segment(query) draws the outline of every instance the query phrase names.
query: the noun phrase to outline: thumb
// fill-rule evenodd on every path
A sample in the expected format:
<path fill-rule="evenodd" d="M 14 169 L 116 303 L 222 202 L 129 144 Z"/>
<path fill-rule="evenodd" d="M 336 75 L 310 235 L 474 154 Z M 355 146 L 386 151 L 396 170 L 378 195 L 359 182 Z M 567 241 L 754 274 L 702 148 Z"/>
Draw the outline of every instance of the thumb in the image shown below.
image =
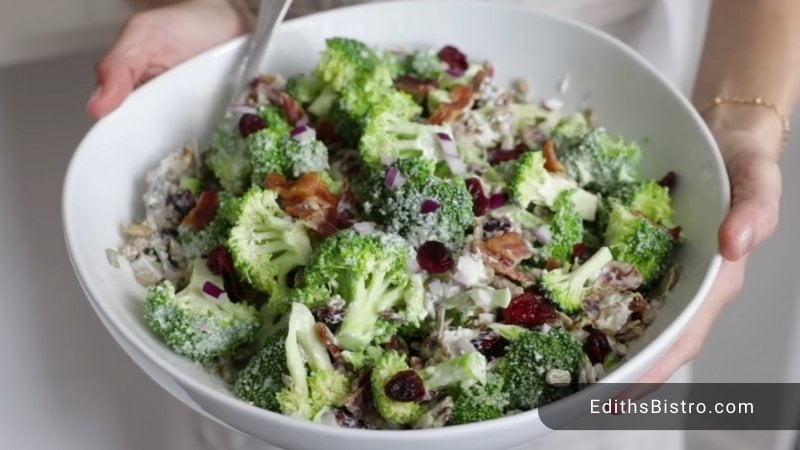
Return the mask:
<path fill-rule="evenodd" d="M 739 260 L 773 233 L 778 223 L 781 188 L 781 174 L 777 162 L 765 155 L 754 151 L 739 153 L 729 161 L 728 170 L 732 186 L 732 205 L 718 232 L 722 256 L 731 261 Z"/>
<path fill-rule="evenodd" d="M 111 49 L 97 64 L 95 68 L 96 86 L 87 104 L 87 111 L 89 115 L 96 119 L 103 117 L 118 107 L 139 83 L 149 64 L 149 58 L 146 42 L 140 42 L 141 36 L 137 29 L 135 20 L 131 20 L 123 30 L 118 40 Z"/>

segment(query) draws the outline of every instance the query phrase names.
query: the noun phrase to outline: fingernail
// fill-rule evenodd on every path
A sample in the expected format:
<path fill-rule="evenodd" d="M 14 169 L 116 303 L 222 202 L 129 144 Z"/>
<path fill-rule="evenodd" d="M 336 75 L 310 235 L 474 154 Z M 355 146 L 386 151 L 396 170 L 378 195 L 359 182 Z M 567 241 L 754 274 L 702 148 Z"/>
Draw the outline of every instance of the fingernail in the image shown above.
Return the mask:
<path fill-rule="evenodd" d="M 96 99 L 102 95 L 103 88 L 102 85 L 98 85 L 94 90 L 91 95 L 87 103 L 89 105 L 95 101 Z"/>
<path fill-rule="evenodd" d="M 752 231 L 750 227 L 745 227 L 739 234 L 738 238 L 738 242 L 740 250 L 740 254 L 743 256 L 750 252 L 753 241 L 753 235 Z"/>

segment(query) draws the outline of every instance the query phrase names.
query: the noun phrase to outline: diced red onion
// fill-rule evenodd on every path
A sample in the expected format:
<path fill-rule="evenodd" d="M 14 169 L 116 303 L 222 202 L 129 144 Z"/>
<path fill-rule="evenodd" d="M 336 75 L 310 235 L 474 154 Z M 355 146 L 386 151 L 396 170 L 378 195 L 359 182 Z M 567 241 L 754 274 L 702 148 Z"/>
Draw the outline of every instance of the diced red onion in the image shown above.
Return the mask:
<path fill-rule="evenodd" d="M 552 238 L 552 233 L 548 225 L 542 225 L 534 230 L 533 233 L 534 237 L 539 241 L 544 244 L 548 243 Z"/>
<path fill-rule="evenodd" d="M 220 298 L 225 292 L 224 290 L 213 283 L 207 280 L 202 287 L 202 292 L 206 295 L 216 300 L 220 300 Z"/>
<path fill-rule="evenodd" d="M 556 111 L 560 110 L 563 106 L 564 104 L 562 100 L 555 98 L 552 98 L 548 99 L 543 102 L 543 106 L 546 110 L 551 111 Z"/>
<path fill-rule="evenodd" d="M 352 225 L 352 227 L 358 234 L 363 235 L 370 235 L 374 233 L 375 229 L 375 223 L 371 222 L 357 222 Z"/>
<path fill-rule="evenodd" d="M 291 132 L 291 137 L 296 140 L 300 142 L 306 142 L 315 139 L 316 135 L 315 130 L 312 128 L 304 125 L 294 128 Z"/>
<path fill-rule="evenodd" d="M 437 133 L 436 136 L 442 150 L 442 154 L 448 166 L 453 174 L 462 174 L 466 172 L 466 167 L 459 155 L 456 144 L 448 134 L 444 133 Z"/>
<path fill-rule="evenodd" d="M 257 109 L 253 106 L 241 104 L 234 105 L 230 105 L 227 109 L 231 112 L 242 114 L 247 114 L 245 113 L 253 114 L 257 114 Z"/>
<path fill-rule="evenodd" d="M 386 187 L 390 189 L 394 189 L 402 186 L 406 182 L 406 178 L 396 167 L 392 166 L 387 171 L 384 183 Z"/>
<path fill-rule="evenodd" d="M 430 199 L 427 199 L 422 202 L 420 210 L 420 214 L 426 214 L 434 212 L 440 208 L 440 204 L 434 200 Z"/>
<path fill-rule="evenodd" d="M 459 78 L 464 75 L 465 71 L 458 69 L 449 69 L 445 70 L 446 74 L 453 78 Z"/>
<path fill-rule="evenodd" d="M 495 209 L 499 208 L 503 206 L 507 203 L 507 195 L 504 193 L 498 193 L 490 196 L 489 201 L 489 209 Z"/>

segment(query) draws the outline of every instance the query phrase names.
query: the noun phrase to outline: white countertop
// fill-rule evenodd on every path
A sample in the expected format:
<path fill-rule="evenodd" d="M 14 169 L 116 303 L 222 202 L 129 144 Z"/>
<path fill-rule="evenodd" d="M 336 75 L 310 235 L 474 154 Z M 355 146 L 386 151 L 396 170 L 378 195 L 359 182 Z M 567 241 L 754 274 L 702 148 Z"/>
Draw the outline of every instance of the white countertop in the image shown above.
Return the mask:
<path fill-rule="evenodd" d="M 61 182 L 70 154 L 91 124 L 82 109 L 93 84 L 91 71 L 97 52 L 0 70 L 0 286 L 4 291 L 0 321 L 0 434 L 5 449 L 184 449 L 198 440 L 197 428 L 206 426 L 203 420 L 165 393 L 128 359 L 96 318 L 73 276 L 62 238 L 60 211 Z M 799 141 L 796 136 L 784 159 L 785 189 L 781 225 L 774 238 L 751 258 L 746 290 L 724 313 L 694 366 L 694 376 L 700 381 L 800 381 L 798 339 L 791 326 L 799 317 L 800 284 L 796 259 L 800 252 L 796 231 L 800 225 L 800 204 L 796 201 L 800 179 L 792 175 L 800 169 Z M 777 433 L 752 434 L 761 448 L 771 448 L 777 444 Z M 691 434 L 692 439 L 702 439 L 707 435 Z M 800 129 L 800 120 L 794 120 L 796 129 Z"/>

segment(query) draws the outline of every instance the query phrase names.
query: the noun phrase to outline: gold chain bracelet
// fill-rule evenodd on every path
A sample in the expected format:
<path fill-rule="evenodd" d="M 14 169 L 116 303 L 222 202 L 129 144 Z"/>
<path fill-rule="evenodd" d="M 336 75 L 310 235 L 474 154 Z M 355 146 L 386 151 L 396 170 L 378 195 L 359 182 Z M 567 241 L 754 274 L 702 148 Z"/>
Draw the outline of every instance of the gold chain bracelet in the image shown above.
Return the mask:
<path fill-rule="evenodd" d="M 783 131 L 782 142 L 782 147 L 785 148 L 788 143 L 791 131 L 791 124 L 788 117 L 775 103 L 767 101 L 759 97 L 718 96 L 699 109 L 702 114 L 722 104 L 753 106 L 763 107 L 772 110 L 778 117 L 781 122 Z"/>

